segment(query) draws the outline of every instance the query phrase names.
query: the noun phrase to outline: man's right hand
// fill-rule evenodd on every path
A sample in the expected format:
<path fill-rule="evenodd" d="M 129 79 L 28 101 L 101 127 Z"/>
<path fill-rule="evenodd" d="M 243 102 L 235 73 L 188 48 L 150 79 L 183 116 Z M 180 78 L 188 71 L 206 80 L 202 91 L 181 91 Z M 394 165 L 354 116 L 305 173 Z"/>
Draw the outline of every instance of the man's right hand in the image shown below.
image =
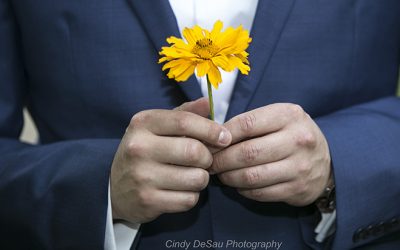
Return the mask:
<path fill-rule="evenodd" d="M 207 146 L 222 148 L 229 145 L 232 137 L 229 131 L 221 125 L 205 118 L 209 112 L 207 100 L 203 98 L 196 101 L 184 104 L 174 110 L 149 110 L 138 113 L 132 119 L 121 142 L 113 162 L 111 172 L 111 196 L 113 219 L 121 219 L 135 223 L 149 222 L 164 213 L 171 213 L 187 211 L 196 205 L 199 197 L 199 192 L 207 186 L 209 179 L 209 173 L 205 170 L 211 166 L 213 158 Z"/>

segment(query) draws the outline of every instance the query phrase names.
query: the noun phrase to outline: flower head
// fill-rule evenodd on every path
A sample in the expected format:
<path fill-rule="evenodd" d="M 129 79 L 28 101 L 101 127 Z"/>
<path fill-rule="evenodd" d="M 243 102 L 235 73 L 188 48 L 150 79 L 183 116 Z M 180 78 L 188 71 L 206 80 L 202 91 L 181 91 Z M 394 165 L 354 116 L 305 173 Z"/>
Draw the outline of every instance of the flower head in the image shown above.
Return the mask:
<path fill-rule="evenodd" d="M 194 72 L 196 68 L 197 77 L 202 77 L 206 75 L 211 84 L 217 89 L 219 85 L 222 81 L 219 69 L 230 72 L 237 68 L 239 69 L 241 73 L 247 75 L 250 70 L 248 58 L 249 54 L 245 51 L 248 47 L 252 39 L 249 36 L 249 32 L 241 26 L 235 29 L 230 26 L 222 32 L 223 24 L 220 20 L 214 24 L 213 30 L 210 32 L 196 25 L 192 28 L 184 28 L 183 35 L 186 41 L 176 37 L 171 37 L 167 38 L 167 42 L 172 46 L 168 47 L 163 47 L 159 55 L 163 56 L 159 59 L 159 63 L 168 62 L 163 66 L 162 70 L 170 69 L 167 75 L 170 79 L 174 79 L 179 82 L 186 81 Z"/>

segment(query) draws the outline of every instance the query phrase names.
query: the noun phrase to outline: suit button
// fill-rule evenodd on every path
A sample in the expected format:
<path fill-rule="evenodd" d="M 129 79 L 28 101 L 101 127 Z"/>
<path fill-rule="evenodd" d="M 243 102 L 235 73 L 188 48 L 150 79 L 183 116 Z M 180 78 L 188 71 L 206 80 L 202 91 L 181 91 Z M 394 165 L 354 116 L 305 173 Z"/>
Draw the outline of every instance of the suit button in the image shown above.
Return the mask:
<path fill-rule="evenodd" d="M 380 223 L 374 226 L 374 228 L 373 228 L 371 233 L 373 234 L 371 235 L 377 236 L 381 234 L 382 233 L 383 233 L 384 228 L 384 224 L 385 223 L 381 222 Z"/>
<path fill-rule="evenodd" d="M 384 229 L 384 233 L 385 233 L 391 230 L 392 228 L 392 224 L 389 222 L 385 222 L 383 227 Z"/>
<path fill-rule="evenodd" d="M 356 242 L 360 240 L 364 240 L 364 239 L 368 238 L 370 233 L 369 232 L 366 228 L 361 228 L 356 231 L 356 232 L 353 236 L 353 242 Z"/>
<path fill-rule="evenodd" d="M 366 230 L 368 233 L 368 235 L 372 235 L 373 231 L 375 227 L 376 226 L 370 225 L 366 228 Z"/>
<path fill-rule="evenodd" d="M 393 218 L 390 222 L 391 226 L 394 227 L 398 226 L 400 223 L 399 219 L 395 218 Z"/>
<path fill-rule="evenodd" d="M 360 239 L 360 233 L 361 233 L 363 229 L 361 228 L 357 230 L 353 235 L 353 242 L 355 243 L 359 241 Z"/>
<path fill-rule="evenodd" d="M 367 239 L 369 236 L 369 231 L 368 230 L 364 228 L 364 229 L 361 230 L 360 234 L 360 238 L 363 240 Z"/>

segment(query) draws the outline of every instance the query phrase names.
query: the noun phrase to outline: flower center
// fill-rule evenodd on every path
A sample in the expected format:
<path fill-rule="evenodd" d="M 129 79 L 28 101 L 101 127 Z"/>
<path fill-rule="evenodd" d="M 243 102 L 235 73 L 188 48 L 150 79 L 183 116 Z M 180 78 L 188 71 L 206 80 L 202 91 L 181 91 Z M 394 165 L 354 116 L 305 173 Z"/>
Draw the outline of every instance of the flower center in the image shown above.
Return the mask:
<path fill-rule="evenodd" d="M 214 45 L 212 40 L 208 38 L 204 38 L 202 39 L 197 41 L 195 46 L 193 47 L 192 52 L 194 54 L 198 55 L 200 58 L 205 59 L 209 59 L 216 55 L 218 53 L 219 49 L 216 45 Z"/>

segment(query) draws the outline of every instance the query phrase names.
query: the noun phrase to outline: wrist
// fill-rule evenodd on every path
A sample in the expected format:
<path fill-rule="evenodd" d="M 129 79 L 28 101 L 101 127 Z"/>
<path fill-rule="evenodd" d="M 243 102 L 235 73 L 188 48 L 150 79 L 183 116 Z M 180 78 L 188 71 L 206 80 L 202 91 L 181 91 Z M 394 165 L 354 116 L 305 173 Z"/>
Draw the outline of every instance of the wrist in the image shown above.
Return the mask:
<path fill-rule="evenodd" d="M 315 203 L 319 210 L 323 213 L 329 213 L 333 212 L 336 208 L 335 200 L 335 184 L 333 172 L 331 167 L 330 175 L 327 184 L 319 198 L 317 199 Z"/>

